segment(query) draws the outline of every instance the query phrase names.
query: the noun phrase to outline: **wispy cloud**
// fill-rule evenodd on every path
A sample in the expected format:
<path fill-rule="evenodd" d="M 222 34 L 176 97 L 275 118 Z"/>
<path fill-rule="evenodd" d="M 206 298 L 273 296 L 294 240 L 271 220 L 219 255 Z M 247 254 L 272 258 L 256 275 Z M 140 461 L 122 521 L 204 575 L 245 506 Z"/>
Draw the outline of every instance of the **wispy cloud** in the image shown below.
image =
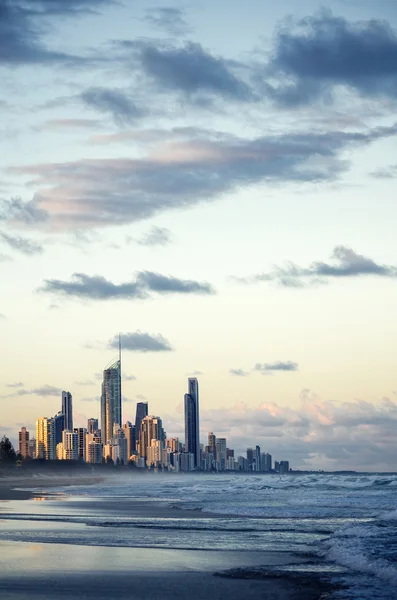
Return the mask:
<path fill-rule="evenodd" d="M 119 284 L 114 283 L 101 276 L 90 276 L 76 272 L 70 282 L 55 279 L 45 280 L 44 285 L 39 289 L 43 292 L 61 294 L 72 297 L 96 300 L 123 299 L 142 299 L 149 298 L 151 292 L 161 294 L 198 294 L 207 295 L 216 293 L 209 283 L 186 280 L 147 271 L 138 272 L 135 280 Z"/>
<path fill-rule="evenodd" d="M 204 201 L 211 201 L 242 187 L 260 183 L 279 183 L 328 182 L 336 179 L 350 167 L 343 153 L 348 149 L 365 146 L 371 143 L 397 134 L 397 124 L 389 127 L 378 127 L 362 132 L 341 131 L 271 134 L 249 139 L 218 132 L 204 134 L 200 139 L 195 132 L 190 140 L 161 142 L 144 158 L 84 159 L 70 162 L 41 164 L 15 167 L 9 170 L 9 174 L 33 176 L 31 183 L 38 188 L 32 201 L 24 203 L 16 199 L 0 201 L 0 220 L 28 223 L 39 228 L 62 230 L 95 228 L 129 223 L 148 218 L 161 212 L 193 206 Z"/>
<path fill-rule="evenodd" d="M 14 383 L 6 384 L 6 387 L 13 388 L 22 388 L 24 387 L 24 383 L 22 382 L 16 382 Z"/>
<path fill-rule="evenodd" d="M 372 259 L 357 253 L 350 248 L 342 245 L 335 247 L 331 257 L 335 263 L 330 263 L 317 261 L 312 263 L 307 267 L 301 267 L 291 262 L 282 267 L 276 266 L 273 271 L 258 274 L 240 281 L 247 283 L 252 283 L 262 281 L 275 281 L 284 286 L 291 287 L 302 287 L 309 284 L 327 283 L 330 279 L 345 278 L 353 278 L 367 276 L 373 276 L 385 278 L 396 278 L 397 274 L 397 266 L 380 264 L 376 262 Z"/>
<path fill-rule="evenodd" d="M 1 398 L 20 397 L 30 395 L 45 397 L 50 396 L 59 396 L 62 391 L 61 389 L 47 384 L 33 389 L 18 388 L 16 392 L 9 394 L 1 396 Z"/>
<path fill-rule="evenodd" d="M 162 228 L 154 226 L 138 240 L 138 244 L 145 246 L 164 246 L 172 242 L 172 235 L 170 231 L 166 228 Z"/>
<path fill-rule="evenodd" d="M 99 87 L 100 88 L 90 88 L 86 90 L 81 94 L 81 98 L 85 105 L 98 111 L 103 113 L 107 113 L 111 115 L 117 123 L 123 125 L 134 121 L 139 118 L 140 119 L 148 112 L 142 108 L 137 106 L 128 96 L 126 92 L 122 90 Z"/>
<path fill-rule="evenodd" d="M 275 372 L 291 372 L 298 371 L 298 364 L 294 362 L 290 361 L 277 361 L 272 363 L 257 363 L 254 368 L 255 371 L 259 371 L 263 374 L 269 374 Z"/>
<path fill-rule="evenodd" d="M 192 29 L 184 18 L 184 12 L 182 9 L 174 7 L 156 7 L 147 9 L 144 19 L 151 26 L 172 36 L 181 36 L 190 33 Z"/>
<path fill-rule="evenodd" d="M 28 239 L 23 237 L 10 235 L 0 231 L 0 239 L 11 248 L 24 254 L 29 255 L 39 254 L 43 252 L 43 247 L 39 244 Z"/>
<path fill-rule="evenodd" d="M 242 377 L 246 377 L 249 376 L 250 373 L 247 371 L 242 370 L 244 369 L 238 368 L 233 368 L 229 370 L 229 373 L 234 376 Z"/>
<path fill-rule="evenodd" d="M 159 334 L 154 334 L 152 335 L 139 330 L 135 332 L 127 332 L 122 334 L 122 347 L 124 351 L 143 352 L 167 352 L 173 350 L 168 340 Z M 109 348 L 118 349 L 119 341 L 119 337 L 117 335 L 109 341 Z"/>

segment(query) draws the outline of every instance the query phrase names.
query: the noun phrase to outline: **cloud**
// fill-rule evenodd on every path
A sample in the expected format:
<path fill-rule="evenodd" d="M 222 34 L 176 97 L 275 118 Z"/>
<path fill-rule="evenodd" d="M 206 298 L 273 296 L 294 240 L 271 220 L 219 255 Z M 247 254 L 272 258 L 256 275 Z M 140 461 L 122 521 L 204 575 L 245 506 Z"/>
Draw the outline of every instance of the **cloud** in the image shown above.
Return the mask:
<path fill-rule="evenodd" d="M 43 248 L 41 245 L 26 238 L 17 236 L 12 236 L 3 232 L 0 232 L 0 239 L 5 243 L 11 248 L 20 252 L 24 254 L 30 255 L 39 254 L 43 252 Z"/>
<path fill-rule="evenodd" d="M 89 386 L 94 385 L 94 382 L 91 380 L 82 380 L 80 381 L 75 381 L 74 383 L 75 385 L 84 386 Z"/>
<path fill-rule="evenodd" d="M 22 388 L 24 387 L 24 383 L 22 382 L 14 382 L 16 383 L 6 384 L 6 387 L 13 388 Z"/>
<path fill-rule="evenodd" d="M 313 262 L 310 266 L 305 268 L 297 266 L 293 263 L 289 263 L 284 267 L 275 267 L 273 272 L 259 274 L 241 281 L 247 282 L 270 281 L 275 281 L 284 286 L 291 287 L 302 287 L 308 284 L 327 283 L 329 279 L 342 278 L 350 278 L 368 276 L 374 276 L 386 278 L 395 278 L 397 275 L 397 266 L 378 264 L 373 260 L 362 255 L 358 254 L 346 246 L 341 245 L 335 247 L 331 257 L 335 262 L 335 264 L 323 262 Z"/>
<path fill-rule="evenodd" d="M 104 113 L 109 113 L 117 123 L 123 125 L 144 117 L 145 111 L 134 104 L 123 91 L 116 89 L 112 89 L 100 87 L 86 89 L 80 96 L 85 105 L 98 111 Z"/>
<path fill-rule="evenodd" d="M 286 405 L 280 405 L 274 402 L 263 402 L 253 407 L 241 401 L 234 406 L 200 411 L 201 441 L 206 441 L 208 431 L 213 431 L 218 437 L 226 437 L 228 447 L 235 449 L 235 456 L 246 455 L 246 448 L 260 445 L 262 452 L 268 452 L 273 455 L 273 460 L 289 460 L 292 468 L 309 469 L 391 471 L 395 471 L 395 432 L 397 424 L 397 403 L 387 398 L 382 398 L 379 402 L 373 403 L 358 399 L 343 403 L 330 400 L 324 400 L 314 392 L 306 389 L 300 395 L 299 399 L 294 399 Z M 181 415 L 174 415 L 163 419 L 170 437 L 180 431 Z"/>
<path fill-rule="evenodd" d="M 0 11 L 1 16 L 0 23 L 0 64 L 17 66 L 25 64 L 78 63 L 80 59 L 74 56 L 48 49 L 43 40 L 43 35 L 49 29 L 48 20 L 44 28 L 42 19 L 54 16 L 74 16 L 112 3 L 112 0 L 2 0 Z"/>
<path fill-rule="evenodd" d="M 242 370 L 244 369 L 238 368 L 236 369 L 230 369 L 229 372 L 231 375 L 241 377 L 245 377 L 249 376 L 249 372 Z"/>
<path fill-rule="evenodd" d="M 64 118 L 62 119 L 56 119 L 48 120 L 33 129 L 40 131 L 52 131 L 63 132 L 61 131 L 69 132 L 70 130 L 79 129 L 87 130 L 88 129 L 98 129 L 100 126 L 100 121 L 92 119 Z"/>
<path fill-rule="evenodd" d="M 383 179 L 392 179 L 397 177 L 397 164 L 395 164 L 384 168 L 380 168 L 372 172 L 371 175 L 376 178 Z"/>
<path fill-rule="evenodd" d="M 139 330 L 135 332 L 128 332 L 121 335 L 122 345 L 123 351 L 144 352 L 156 352 L 171 351 L 173 350 L 169 342 L 161 335 L 151 335 L 148 333 L 142 332 Z M 115 336 L 112 340 L 109 341 L 109 348 L 118 349 L 119 341 L 119 337 Z"/>
<path fill-rule="evenodd" d="M 167 229 L 154 226 L 138 240 L 138 244 L 145 246 L 164 246 L 170 243 L 172 239 L 172 233 Z"/>
<path fill-rule="evenodd" d="M 284 361 L 286 362 L 279 361 L 271 363 L 257 363 L 254 368 L 255 371 L 259 371 L 263 374 L 267 374 L 280 371 L 288 372 L 297 371 L 298 369 L 298 364 L 294 362 L 290 361 Z"/>
<path fill-rule="evenodd" d="M 57 396 L 61 395 L 62 390 L 59 388 L 46 384 L 37 388 L 29 389 L 22 388 L 18 389 L 15 393 L 10 394 L 1 396 L 1 398 L 20 397 L 30 395 L 34 395 L 43 397 L 52 396 Z"/>
<path fill-rule="evenodd" d="M 98 402 L 100 401 L 100 397 L 98 396 L 93 396 L 95 397 L 89 396 L 91 397 L 85 397 L 81 398 L 81 401 L 84 402 Z"/>
<path fill-rule="evenodd" d="M 37 189 L 32 200 L 25 203 L 15 199 L 0 201 L 0 218 L 13 224 L 26 223 L 54 231 L 121 225 L 149 218 L 161 212 L 194 206 L 202 202 L 214 201 L 225 194 L 257 184 L 278 184 L 333 181 L 348 169 L 349 164 L 341 153 L 397 134 L 397 124 L 389 127 L 378 127 L 362 132 L 331 131 L 324 133 L 320 132 L 271 134 L 253 138 L 243 138 L 219 132 L 205 133 L 199 139 L 196 134 L 189 140 L 185 139 L 159 142 L 155 148 L 150 148 L 147 156 L 140 158 L 84 159 L 70 162 L 26 165 L 9 169 L 10 174 L 32 176 L 30 183 Z"/>
<path fill-rule="evenodd" d="M 146 396 L 145 396 L 141 394 L 137 394 L 136 398 L 142 401 L 143 401 L 147 400 Z"/>
<path fill-rule="evenodd" d="M 204 97 L 216 97 L 233 101 L 248 101 L 253 99 L 253 93 L 248 84 L 241 79 L 233 72 L 243 67 L 234 61 L 229 61 L 221 57 L 213 55 L 207 51 L 198 43 L 188 42 L 180 47 L 168 43 L 151 40 L 145 41 L 123 42 L 122 47 L 131 51 L 131 58 L 139 69 L 161 90 L 180 93 L 192 101 L 202 102 Z"/>
<path fill-rule="evenodd" d="M 100 276 L 90 276 L 79 273 L 74 273 L 72 281 L 68 282 L 54 279 L 46 280 L 40 291 L 48 293 L 62 294 L 71 297 L 83 298 L 97 300 L 120 299 L 144 299 L 150 297 L 149 291 L 161 294 L 175 293 L 190 294 L 202 294 L 206 295 L 215 293 L 212 287 L 207 283 L 180 279 L 170 276 L 165 276 L 152 272 L 144 271 L 137 273 L 135 281 L 116 284 Z"/>
<path fill-rule="evenodd" d="M 307 104 L 316 99 L 331 101 L 338 86 L 344 86 L 368 97 L 386 97 L 397 98 L 397 35 L 388 22 L 374 19 L 367 21 L 350 22 L 342 17 L 334 16 L 331 10 L 323 10 L 315 15 L 300 19 L 288 18 L 277 30 L 270 60 L 263 68 L 263 90 L 276 101 L 286 105 Z"/>
<path fill-rule="evenodd" d="M 178 8 L 172 7 L 163 7 L 161 8 L 157 7 L 147 9 L 144 19 L 148 24 L 157 29 L 161 30 L 170 35 L 175 36 L 184 35 L 191 32 L 191 28 L 184 18 L 184 11 Z"/>
<path fill-rule="evenodd" d="M 123 374 L 122 377 L 123 380 L 126 381 L 135 381 L 137 380 L 136 376 L 132 375 Z"/>

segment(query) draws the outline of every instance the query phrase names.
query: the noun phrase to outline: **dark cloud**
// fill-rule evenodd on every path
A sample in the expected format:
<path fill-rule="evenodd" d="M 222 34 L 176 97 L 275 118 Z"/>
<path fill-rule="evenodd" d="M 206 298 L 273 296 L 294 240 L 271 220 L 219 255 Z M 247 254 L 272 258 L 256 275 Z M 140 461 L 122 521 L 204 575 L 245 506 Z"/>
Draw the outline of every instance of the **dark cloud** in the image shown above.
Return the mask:
<path fill-rule="evenodd" d="M 269 373 L 282 371 L 283 372 L 289 372 L 298 371 L 298 364 L 294 362 L 290 361 L 277 361 L 272 363 L 257 363 L 254 368 L 255 371 L 259 371 L 264 374 L 268 374 Z"/>
<path fill-rule="evenodd" d="M 121 225 L 150 217 L 162 211 L 192 206 L 204 201 L 212 201 L 222 195 L 255 184 L 277 184 L 333 181 L 348 169 L 349 164 L 343 156 L 347 151 L 397 134 L 395 125 L 390 127 L 379 127 L 363 132 L 330 131 L 326 133 L 288 133 L 248 139 L 215 132 L 198 139 L 164 142 L 153 152 L 144 158 L 85 159 L 63 163 L 52 163 L 15 167 L 9 172 L 19 175 L 29 175 L 33 177 L 32 183 L 39 188 L 31 201 L 25 204 L 14 200 L 0 204 L 0 218 L 31 223 L 35 220 L 38 227 L 65 229 Z"/>
<path fill-rule="evenodd" d="M 43 247 L 39 244 L 28 239 L 18 236 L 12 236 L 3 232 L 0 232 L 0 239 L 5 243 L 11 248 L 20 252 L 24 254 L 31 255 L 38 254 L 43 252 Z"/>
<path fill-rule="evenodd" d="M 0 7 L 0 64 L 14 65 L 45 63 L 76 63 L 81 59 L 61 52 L 56 52 L 47 48 L 43 40 L 45 33 L 50 29 L 48 21 L 44 23 L 43 18 L 54 16 L 74 16 L 112 3 L 112 0 L 1 0 Z"/>
<path fill-rule="evenodd" d="M 30 395 L 34 395 L 43 397 L 48 396 L 59 396 L 62 391 L 61 389 L 47 384 L 44 385 L 37 388 L 30 389 L 20 388 L 14 393 L 3 396 L 1 396 L 2 398 L 17 397 L 25 396 Z"/>
<path fill-rule="evenodd" d="M 138 273 L 137 278 L 138 284 L 144 289 L 163 294 L 171 293 L 196 294 L 204 294 L 202 295 L 214 294 L 215 292 L 210 284 L 191 280 L 184 280 L 169 276 L 164 276 L 153 272 L 146 271 Z"/>
<path fill-rule="evenodd" d="M 334 16 L 330 10 L 324 10 L 317 14 L 298 20 L 290 18 L 276 31 L 275 41 L 270 60 L 263 70 L 270 79 L 265 80 L 264 91 L 279 102 L 289 105 L 310 103 L 315 97 L 331 101 L 333 93 L 338 85 L 347 86 L 366 96 L 385 96 L 397 98 L 397 35 L 388 22 L 374 19 L 367 21 L 350 22 L 342 17 Z"/>
<path fill-rule="evenodd" d="M 230 371 L 229 371 L 231 375 L 241 377 L 245 377 L 249 375 L 249 372 L 242 370 L 244 369 L 238 368 L 236 369 L 230 369 Z"/>
<path fill-rule="evenodd" d="M 251 278 L 242 280 L 246 282 L 267 281 L 275 281 L 284 286 L 291 287 L 302 287 L 308 284 L 326 283 L 329 279 L 336 278 L 349 278 L 367 276 L 374 276 L 386 278 L 395 278 L 397 275 L 397 266 L 378 264 L 373 260 L 362 255 L 358 254 L 348 247 L 340 245 L 334 248 L 331 258 L 335 261 L 335 264 L 323 262 L 313 262 L 309 267 L 303 268 L 289 262 L 285 267 L 275 267 L 274 271 L 267 273 L 258 274 Z"/>
<path fill-rule="evenodd" d="M 88 298 L 98 300 L 112 299 L 123 298 L 121 299 L 142 298 L 147 297 L 147 293 L 143 292 L 136 282 L 132 282 L 121 284 L 115 284 L 101 276 L 89 276 L 84 274 L 74 273 L 72 281 L 68 282 L 55 279 L 45 280 L 44 285 L 40 291 L 63 294 L 71 297 Z"/>
<path fill-rule="evenodd" d="M 167 339 L 160 335 L 151 335 L 147 333 L 139 331 L 133 332 L 128 332 L 121 335 L 123 350 L 137 352 L 155 352 L 172 351 L 173 349 Z M 109 346 L 114 349 L 118 349 L 119 345 L 119 337 L 115 336 L 112 340 L 109 341 Z"/>
<path fill-rule="evenodd" d="M 172 234 L 168 229 L 159 227 L 153 226 L 150 231 L 143 235 L 138 241 L 139 245 L 150 246 L 164 246 L 170 243 L 172 239 Z"/>
<path fill-rule="evenodd" d="M 191 28 L 184 18 L 184 11 L 179 8 L 173 7 L 158 7 L 147 9 L 144 19 L 148 24 L 170 35 L 175 36 L 184 35 L 191 32 Z"/>
<path fill-rule="evenodd" d="M 126 93 L 120 90 L 100 87 L 86 89 L 80 96 L 85 105 L 98 111 L 104 113 L 109 113 L 115 120 L 119 124 L 123 125 L 142 118 L 146 112 L 133 103 Z"/>
<path fill-rule="evenodd" d="M 202 102 L 205 97 L 216 97 L 240 102 L 253 100 L 253 93 L 250 87 L 235 73 L 244 67 L 233 61 L 229 61 L 221 57 L 215 56 L 205 50 L 200 44 L 189 42 L 182 46 L 177 46 L 152 40 L 146 41 L 123 42 L 121 46 L 131 52 L 131 58 L 139 69 L 162 90 L 173 91 L 184 95 L 192 101 Z"/>
<path fill-rule="evenodd" d="M 190 294 L 202 294 L 206 295 L 215 293 L 213 289 L 208 283 L 189 280 L 184 280 L 169 276 L 165 276 L 151 272 L 145 271 L 137 273 L 136 280 L 120 284 L 116 284 L 100 276 L 91 276 L 77 273 L 73 274 L 73 280 L 69 282 L 55 279 L 45 280 L 44 285 L 39 291 L 62 294 L 72 297 L 85 298 L 97 300 L 120 299 L 144 299 L 150 297 L 150 292 L 161 294 L 173 293 Z"/>

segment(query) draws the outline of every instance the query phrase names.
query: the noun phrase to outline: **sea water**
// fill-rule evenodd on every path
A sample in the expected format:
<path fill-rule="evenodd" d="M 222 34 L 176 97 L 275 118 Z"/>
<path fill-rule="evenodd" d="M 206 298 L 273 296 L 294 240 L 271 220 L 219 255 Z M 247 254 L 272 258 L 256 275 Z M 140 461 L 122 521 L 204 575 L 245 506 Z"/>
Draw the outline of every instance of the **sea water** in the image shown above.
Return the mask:
<path fill-rule="evenodd" d="M 295 553 L 298 564 L 278 568 L 327 578 L 338 586 L 331 596 L 336 599 L 397 599 L 397 474 L 316 474 L 265 475 L 257 474 L 143 474 L 122 479 L 114 478 L 93 486 L 76 486 L 67 489 L 67 496 L 61 495 L 45 502 L 19 503 L 25 510 L 19 513 L 3 510 L 0 539 L 38 543 L 59 543 L 91 546 L 163 548 L 200 550 L 241 551 L 256 552 Z M 153 504 L 174 508 L 170 516 L 134 516 L 133 504 L 143 502 L 147 505 Z M 200 519 L 193 516 L 198 509 L 201 513 Z M 304 557 L 308 562 L 302 564 L 298 557 Z"/>

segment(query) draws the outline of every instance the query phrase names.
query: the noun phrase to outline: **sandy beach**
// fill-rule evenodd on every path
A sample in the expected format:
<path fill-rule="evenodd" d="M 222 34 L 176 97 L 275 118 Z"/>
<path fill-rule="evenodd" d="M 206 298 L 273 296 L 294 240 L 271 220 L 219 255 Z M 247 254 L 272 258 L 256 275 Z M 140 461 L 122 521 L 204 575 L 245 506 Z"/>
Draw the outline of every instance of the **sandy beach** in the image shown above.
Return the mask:
<path fill-rule="evenodd" d="M 97 482 L 98 478 L 41 475 L 27 477 L 21 475 L 0 479 L 0 516 L 3 528 L 8 527 L 9 539 L 0 540 L 0 596 L 2 600 L 43 599 L 85 599 L 108 600 L 115 597 L 138 600 L 174 599 L 208 600 L 318 600 L 325 597 L 329 585 L 315 577 L 276 573 L 272 570 L 281 565 L 302 565 L 308 560 L 287 552 L 219 551 L 140 547 L 118 547 L 117 542 L 110 547 L 103 538 L 110 531 L 106 528 L 88 527 L 78 522 L 56 521 L 56 515 L 65 515 L 72 521 L 74 515 L 90 515 L 91 519 L 101 514 L 102 519 L 123 518 L 166 522 L 222 519 L 221 515 L 207 514 L 197 510 L 181 511 L 161 503 L 124 498 L 98 500 L 87 495 L 74 499 L 68 496 L 70 486 Z M 44 512 L 51 520 L 34 521 L 33 517 Z M 32 532 L 41 535 L 42 542 L 29 542 Z M 100 536 L 101 545 L 95 545 L 94 533 Z M 81 535 L 87 536 L 84 544 L 75 540 Z M 50 490 L 64 486 L 61 494 L 58 489 L 55 496 Z M 39 488 L 35 492 L 24 488 Z"/>

